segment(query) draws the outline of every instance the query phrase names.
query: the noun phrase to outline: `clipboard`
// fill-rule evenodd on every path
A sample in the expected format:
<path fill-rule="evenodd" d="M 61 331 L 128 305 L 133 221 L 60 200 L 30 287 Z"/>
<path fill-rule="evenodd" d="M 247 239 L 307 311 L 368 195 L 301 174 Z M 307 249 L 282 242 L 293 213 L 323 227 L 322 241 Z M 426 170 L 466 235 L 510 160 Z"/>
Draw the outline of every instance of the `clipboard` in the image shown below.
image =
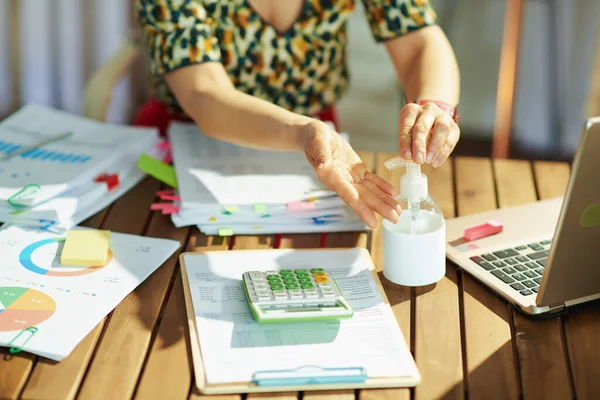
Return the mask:
<path fill-rule="evenodd" d="M 301 366 L 292 370 L 256 371 L 251 382 L 236 382 L 212 384 L 208 383 L 205 374 L 205 368 L 200 347 L 200 334 L 197 327 L 188 277 L 185 262 L 185 256 L 234 252 L 238 253 L 264 251 L 268 250 L 240 250 L 200 249 L 194 252 L 188 252 L 180 254 L 180 265 L 188 326 L 190 337 L 190 344 L 195 380 L 195 385 L 201 394 L 211 395 L 222 394 L 240 394 L 244 393 L 306 391 L 352 389 L 415 387 L 420 383 L 421 377 L 413 357 L 410 357 L 413 374 L 409 376 L 369 378 L 365 370 L 359 366 L 352 368 L 322 368 L 318 366 Z M 370 264 L 369 268 L 373 279 L 379 291 L 384 304 L 390 304 L 369 254 Z M 316 248 L 312 249 L 289 249 L 295 252 L 335 251 L 346 250 L 351 248 L 337 248 L 333 249 Z M 368 254 L 368 249 L 360 249 Z"/>

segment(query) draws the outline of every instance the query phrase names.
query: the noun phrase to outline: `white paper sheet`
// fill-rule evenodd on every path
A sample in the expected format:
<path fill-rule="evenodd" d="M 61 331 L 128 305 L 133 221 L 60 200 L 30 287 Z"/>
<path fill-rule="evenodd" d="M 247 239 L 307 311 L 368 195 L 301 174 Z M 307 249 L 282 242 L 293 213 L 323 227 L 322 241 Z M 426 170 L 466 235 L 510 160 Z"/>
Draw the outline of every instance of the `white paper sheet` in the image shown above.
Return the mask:
<path fill-rule="evenodd" d="M 137 155 L 157 141 L 156 129 L 150 128 L 140 128 L 107 124 L 98 122 L 40 105 L 27 105 L 0 123 L 0 155 L 9 154 L 53 136 L 70 131 L 72 136 L 5 161 L 0 161 L 0 200 L 6 201 L 26 186 L 37 183 L 41 188 L 35 194 L 19 202 L 31 206 L 39 204 L 69 189 L 78 181 L 94 178 L 106 168 L 128 154 Z"/>
<path fill-rule="evenodd" d="M 312 365 L 328 368 L 364 367 L 369 377 L 395 377 L 414 376 L 416 367 L 389 304 L 384 304 L 370 272 L 374 267 L 367 251 L 359 248 L 347 250 L 302 251 L 284 250 L 209 253 L 201 255 L 184 255 L 207 380 L 210 384 L 251 381 L 254 372 L 268 370 L 286 370 Z M 284 323 L 261 325 L 255 322 L 246 302 L 240 278 L 244 271 L 307 268 L 326 268 L 332 273 L 342 292 L 355 309 L 355 315 L 349 320 L 330 322 Z"/>
<path fill-rule="evenodd" d="M 105 266 L 96 269 L 61 266 L 59 255 L 64 242 L 56 241 L 63 236 L 45 232 L 31 231 L 15 226 L 10 226 L 0 230 L 0 325 L 0 346 L 7 346 L 22 329 L 34 326 L 39 329 L 25 345 L 24 351 L 59 361 L 68 356 L 80 341 L 115 307 L 179 248 L 180 243 L 175 241 L 122 234 L 112 232 L 110 246 L 112 258 Z M 29 333 L 25 332 L 22 340 L 27 339 Z"/>
<path fill-rule="evenodd" d="M 171 141 L 174 161 L 183 208 L 219 203 L 225 205 L 250 205 L 258 203 L 271 204 L 284 204 L 318 195 L 333 194 L 318 179 L 313 169 L 301 154 L 293 152 L 281 152 L 257 150 L 234 145 L 210 138 L 200 133 L 193 124 L 173 123 L 169 129 L 169 137 Z"/>

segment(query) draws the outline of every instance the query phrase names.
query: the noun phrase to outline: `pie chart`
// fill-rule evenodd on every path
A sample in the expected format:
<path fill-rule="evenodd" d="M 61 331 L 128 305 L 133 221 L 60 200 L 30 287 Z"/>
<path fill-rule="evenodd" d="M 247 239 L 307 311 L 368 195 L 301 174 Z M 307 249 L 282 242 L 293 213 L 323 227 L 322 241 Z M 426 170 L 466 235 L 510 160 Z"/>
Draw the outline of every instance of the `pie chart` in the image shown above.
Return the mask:
<path fill-rule="evenodd" d="M 32 289 L 20 287 L 0 287 L 0 332 L 21 330 L 35 326 L 51 317 L 56 310 L 56 304 L 53 298 L 42 292 Z"/>
<path fill-rule="evenodd" d="M 19 261 L 23 267 L 34 273 L 48 276 L 69 277 L 84 275 L 100 270 L 111 262 L 113 257 L 112 251 L 109 248 L 108 253 L 107 261 L 105 265 L 85 267 L 62 266 L 55 258 L 57 250 L 59 244 L 66 240 L 63 238 L 51 238 L 34 242 L 25 247 L 19 255 Z"/>

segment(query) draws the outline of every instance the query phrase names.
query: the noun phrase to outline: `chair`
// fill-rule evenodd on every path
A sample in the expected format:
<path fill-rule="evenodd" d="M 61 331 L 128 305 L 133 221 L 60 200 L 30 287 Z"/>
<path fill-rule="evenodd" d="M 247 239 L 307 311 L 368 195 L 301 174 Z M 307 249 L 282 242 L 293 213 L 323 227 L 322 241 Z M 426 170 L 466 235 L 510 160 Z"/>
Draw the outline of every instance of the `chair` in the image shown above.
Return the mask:
<path fill-rule="evenodd" d="M 504 19 L 504 30 L 501 51 L 496 100 L 496 108 L 493 138 L 492 157 L 503 159 L 508 158 L 510 150 L 510 141 L 513 122 L 513 112 L 514 102 L 517 84 L 518 63 L 523 17 L 525 4 L 525 0 L 507 0 Z"/>
<path fill-rule="evenodd" d="M 112 97 L 113 90 L 119 81 L 131 70 L 134 63 L 138 57 L 142 52 L 138 41 L 126 38 L 117 52 L 100 68 L 96 70 L 86 85 L 84 92 L 83 111 L 84 116 L 100 121 L 106 121 L 108 111 Z"/>

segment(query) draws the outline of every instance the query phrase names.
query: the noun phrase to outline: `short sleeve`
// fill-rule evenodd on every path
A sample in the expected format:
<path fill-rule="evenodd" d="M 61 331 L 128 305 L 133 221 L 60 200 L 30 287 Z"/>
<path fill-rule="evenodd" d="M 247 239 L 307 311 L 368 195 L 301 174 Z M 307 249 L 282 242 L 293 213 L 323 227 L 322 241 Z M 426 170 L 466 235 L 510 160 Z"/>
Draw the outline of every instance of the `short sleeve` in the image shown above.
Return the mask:
<path fill-rule="evenodd" d="M 221 61 L 221 55 L 218 40 L 215 36 L 215 20 L 211 14 L 217 7 L 218 0 L 197 0 L 193 1 L 181 0 L 135 0 L 135 6 L 149 50 L 151 73 L 160 76 L 185 66 L 213 61 Z"/>
<path fill-rule="evenodd" d="M 374 38 L 378 42 L 382 42 L 405 34 L 419 29 L 426 26 L 437 24 L 437 16 L 429 0 L 362 0 L 365 7 L 368 22 Z"/>

